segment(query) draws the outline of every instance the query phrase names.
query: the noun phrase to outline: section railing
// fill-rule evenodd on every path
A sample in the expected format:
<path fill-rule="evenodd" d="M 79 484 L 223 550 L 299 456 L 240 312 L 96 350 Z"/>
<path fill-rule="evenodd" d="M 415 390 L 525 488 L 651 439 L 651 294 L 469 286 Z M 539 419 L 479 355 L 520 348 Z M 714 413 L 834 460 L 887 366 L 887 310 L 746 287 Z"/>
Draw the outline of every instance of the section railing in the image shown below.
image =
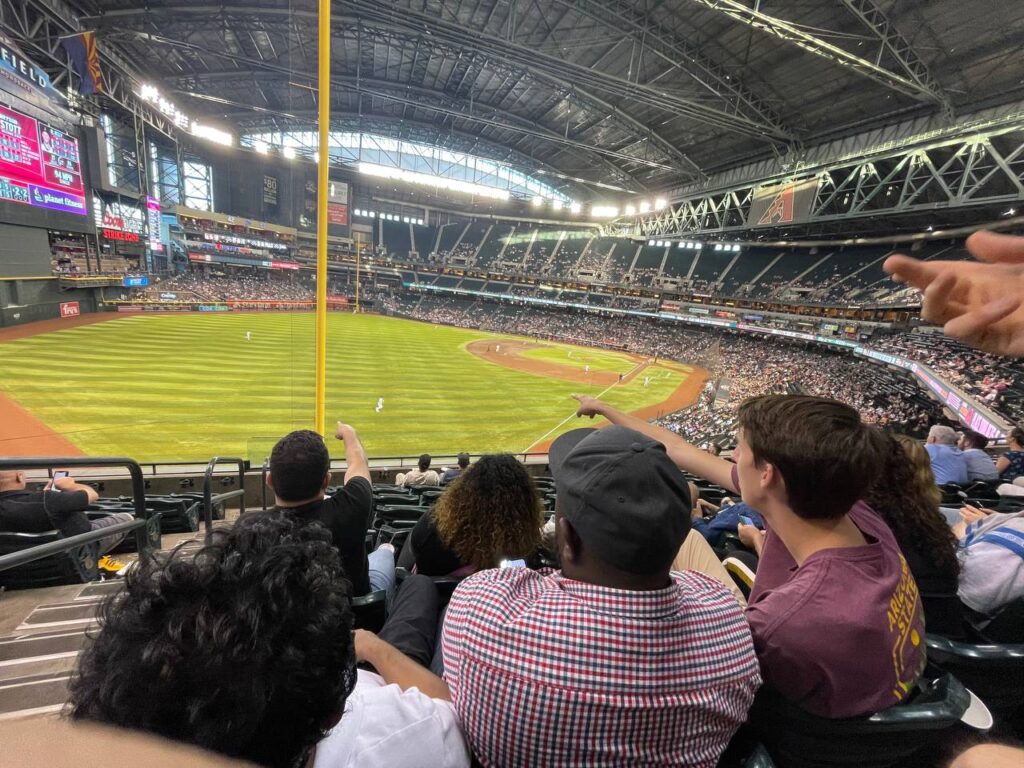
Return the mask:
<path fill-rule="evenodd" d="M 24 565 L 59 553 L 71 551 L 117 534 L 134 532 L 140 559 L 159 547 L 160 538 L 159 527 L 161 513 L 146 509 L 143 474 L 140 465 L 132 459 L 120 457 L 34 457 L 20 458 L 0 458 L 0 471 L 44 469 L 51 473 L 54 467 L 118 467 L 127 469 L 131 477 L 134 520 L 109 526 L 0 556 L 0 571 Z"/>

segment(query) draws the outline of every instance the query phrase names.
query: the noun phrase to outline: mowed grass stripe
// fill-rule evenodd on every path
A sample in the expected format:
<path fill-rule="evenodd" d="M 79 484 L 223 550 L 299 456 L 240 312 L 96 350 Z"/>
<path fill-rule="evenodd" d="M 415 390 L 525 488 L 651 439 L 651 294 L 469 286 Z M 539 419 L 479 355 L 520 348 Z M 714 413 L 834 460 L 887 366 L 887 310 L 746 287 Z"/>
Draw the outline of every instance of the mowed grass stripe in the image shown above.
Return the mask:
<path fill-rule="evenodd" d="M 314 380 L 314 317 L 310 314 L 136 315 L 0 344 L 1 390 L 88 454 L 126 454 L 145 461 L 204 460 L 214 454 L 239 454 L 258 460 L 274 438 L 294 428 L 311 426 Z M 519 450 L 569 415 L 574 406 L 569 394 L 580 390 L 596 394 L 597 388 L 550 379 L 488 363 L 465 351 L 464 346 L 475 339 L 500 339 L 506 336 L 374 316 L 335 313 L 329 316 L 328 363 L 328 417 L 348 420 L 357 426 L 371 455 L 405 455 L 432 452 Z M 609 392 L 609 398 L 622 408 L 635 409 L 664 399 L 683 379 L 677 372 L 644 388 L 636 381 Z M 384 412 L 374 413 L 378 397 L 385 399 Z"/>

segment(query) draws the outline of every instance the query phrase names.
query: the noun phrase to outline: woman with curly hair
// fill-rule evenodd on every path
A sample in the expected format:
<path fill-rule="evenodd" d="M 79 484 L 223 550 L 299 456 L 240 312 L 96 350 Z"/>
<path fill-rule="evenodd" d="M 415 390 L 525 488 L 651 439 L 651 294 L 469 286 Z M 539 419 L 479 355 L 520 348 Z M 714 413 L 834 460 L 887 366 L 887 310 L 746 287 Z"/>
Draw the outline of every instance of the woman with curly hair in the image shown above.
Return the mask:
<path fill-rule="evenodd" d="M 403 551 L 400 564 L 414 562 L 417 573 L 433 576 L 451 575 L 464 576 L 479 570 L 497 567 L 502 560 L 527 558 L 537 550 L 541 542 L 540 529 L 543 524 L 543 506 L 535 484 L 523 465 L 510 454 L 485 455 L 455 479 L 431 511 L 423 516 L 411 532 L 407 546 L 411 553 Z"/>
<path fill-rule="evenodd" d="M 939 509 L 941 496 L 932 471 L 928 453 L 921 444 L 909 437 L 877 431 L 885 446 L 884 467 L 864 500 L 886 520 L 896 539 L 918 586 L 928 632 L 954 638 L 963 636 L 962 605 L 957 595 L 959 571 L 957 556 L 957 539 Z"/>

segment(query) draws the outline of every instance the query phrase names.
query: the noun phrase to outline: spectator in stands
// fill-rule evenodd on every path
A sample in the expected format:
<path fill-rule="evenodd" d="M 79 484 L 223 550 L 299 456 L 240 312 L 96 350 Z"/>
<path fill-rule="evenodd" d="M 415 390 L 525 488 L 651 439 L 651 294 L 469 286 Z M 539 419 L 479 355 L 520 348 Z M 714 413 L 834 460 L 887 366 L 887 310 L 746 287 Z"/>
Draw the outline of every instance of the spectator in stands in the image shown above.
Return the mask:
<path fill-rule="evenodd" d="M 26 474 L 22 471 L 0 471 L 0 529 L 18 533 L 43 533 L 57 529 L 65 538 L 134 520 L 134 516 L 127 512 L 113 512 L 88 516 L 84 512 L 99 498 L 96 490 L 67 476 L 51 481 L 43 491 L 32 492 L 27 490 Z M 126 534 L 115 534 L 99 540 L 99 552 L 105 555 L 96 563 L 102 572 L 115 573 L 124 568 L 123 564 L 104 554 L 118 545 Z"/>
<path fill-rule="evenodd" d="M 326 491 L 331 480 L 330 459 L 327 447 L 320 435 L 310 430 L 297 430 L 283 437 L 273 448 L 266 483 L 274 491 L 276 508 L 286 510 L 300 520 L 321 523 L 331 532 L 334 545 L 338 548 L 346 574 L 353 584 L 354 594 L 361 595 L 377 589 L 389 590 L 394 584 L 394 549 L 384 548 L 373 553 L 371 564 L 366 553 L 365 536 L 371 521 L 373 507 L 372 486 L 365 452 L 353 427 L 339 422 L 336 429 L 336 438 L 345 442 L 347 469 L 344 478 L 344 485 L 334 496 L 327 496 Z"/>
<path fill-rule="evenodd" d="M 929 432 L 925 448 L 930 458 L 932 468 L 937 484 L 942 485 L 949 484 L 966 485 L 968 481 L 968 474 L 967 463 L 961 451 L 956 447 L 957 441 L 956 432 L 950 427 L 943 425 L 933 425 Z"/>
<path fill-rule="evenodd" d="M 578 416 L 600 416 L 664 442 L 676 466 L 735 492 L 763 515 L 767 531 L 753 540 L 760 559 L 747 613 L 765 680 L 789 700 L 813 714 L 830 718 L 853 717 L 879 711 L 901 701 L 913 688 L 925 665 L 923 612 L 914 580 L 890 529 L 874 511 L 860 501 L 883 463 L 879 442 L 851 407 L 828 399 L 799 395 L 770 395 L 748 399 L 738 408 L 739 429 L 733 464 L 711 455 L 667 430 L 621 412 L 594 398 L 578 395 Z"/>
<path fill-rule="evenodd" d="M 1016 357 L 1024 357 L 1024 237 L 980 231 L 971 235 L 966 242 L 967 250 L 983 264 L 966 261 L 921 261 L 902 255 L 893 256 L 886 260 L 884 268 L 897 282 L 908 283 L 923 292 L 922 317 L 928 321 L 944 325 L 944 333 L 969 345 L 995 354 Z"/>
<path fill-rule="evenodd" d="M 441 484 L 446 485 L 450 483 L 456 478 L 460 476 L 470 465 L 470 457 L 468 453 L 460 453 L 457 457 L 457 466 L 447 468 L 441 477 Z"/>
<path fill-rule="evenodd" d="M 928 632 L 954 638 L 962 637 L 964 631 L 962 605 L 957 595 L 959 571 L 957 556 L 957 539 L 939 509 L 941 497 L 931 467 L 930 457 L 920 443 L 904 436 L 895 436 L 879 430 L 877 437 L 881 441 L 884 458 L 883 466 L 863 500 L 887 522 L 905 558 L 919 590 Z"/>
<path fill-rule="evenodd" d="M 440 483 L 440 478 L 437 472 L 430 469 L 432 459 L 429 454 L 423 454 L 419 457 L 417 469 L 406 473 L 399 473 L 396 477 L 396 484 L 403 487 L 416 486 L 438 486 Z"/>
<path fill-rule="evenodd" d="M 959 557 L 961 569 L 959 595 L 964 604 L 983 618 L 991 618 L 1012 601 L 1024 598 L 1024 512 L 997 513 L 990 510 L 967 506 L 961 511 L 962 522 L 953 528 L 960 539 Z"/>
<path fill-rule="evenodd" d="M 401 564 L 407 568 L 415 562 L 415 572 L 431 576 L 464 576 L 483 569 L 498 567 L 503 560 L 524 559 L 535 553 L 541 544 L 540 529 L 544 522 L 542 504 L 535 484 L 523 465 L 510 454 L 484 455 L 457 479 L 438 501 L 432 510 L 421 517 L 409 536 L 408 546 L 402 550 Z"/>
<path fill-rule="evenodd" d="M 695 572 L 669 572 L 671 564 L 689 530 L 690 495 L 685 480 L 668 459 L 664 446 L 629 429 L 610 428 L 602 430 L 575 430 L 559 437 L 550 449 L 549 461 L 558 491 L 557 546 L 562 570 L 539 572 L 517 567 L 482 571 L 464 580 L 452 596 L 442 635 L 445 675 L 475 755 L 484 766 L 541 765 L 551 768 L 612 764 L 714 766 L 736 728 L 742 723 L 761 678 L 738 603 L 722 584 Z"/>
<path fill-rule="evenodd" d="M 958 447 L 961 451 L 967 466 L 968 474 L 968 481 L 993 482 L 999 478 L 999 472 L 993 460 L 984 450 L 989 442 L 988 438 L 973 430 L 966 429 L 962 434 L 958 442 Z"/>
<path fill-rule="evenodd" d="M 716 514 L 708 518 L 704 518 L 699 507 L 694 507 L 692 525 L 694 529 L 704 536 L 712 547 L 720 547 L 724 533 L 736 533 L 741 517 L 747 517 L 759 528 L 763 528 L 764 524 L 760 514 L 751 507 L 743 502 L 735 503 L 730 499 L 725 499 Z"/>
<path fill-rule="evenodd" d="M 358 632 L 353 639 L 350 586 L 328 532 L 320 525 L 300 525 L 292 515 L 276 511 L 242 516 L 232 529 L 215 529 L 210 544 L 192 553 L 186 546 L 149 558 L 127 575 L 123 592 L 113 596 L 100 608 L 101 631 L 81 657 L 78 673 L 71 685 L 70 716 L 148 732 L 272 768 L 392 765 L 468 767 L 469 762 L 444 682 L 387 642 L 387 638 L 412 638 L 409 628 L 436 624 L 437 596 L 432 583 L 403 584 L 380 638 Z M 407 648 L 414 653 L 429 653 L 430 634 Z M 356 660 L 372 663 L 379 675 L 356 670 Z"/>
<path fill-rule="evenodd" d="M 996 460 L 996 465 L 1001 480 L 1011 482 L 1018 477 L 1024 476 L 1024 429 L 1018 426 L 1011 429 L 1007 436 L 1008 450 Z"/>

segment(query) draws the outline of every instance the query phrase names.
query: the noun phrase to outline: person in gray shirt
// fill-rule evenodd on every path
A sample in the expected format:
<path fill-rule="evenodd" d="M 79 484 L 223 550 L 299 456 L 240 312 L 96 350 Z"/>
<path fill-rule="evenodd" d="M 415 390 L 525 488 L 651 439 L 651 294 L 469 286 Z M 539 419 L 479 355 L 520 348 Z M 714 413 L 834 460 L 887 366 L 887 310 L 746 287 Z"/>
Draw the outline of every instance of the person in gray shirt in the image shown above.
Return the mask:
<path fill-rule="evenodd" d="M 973 430 L 965 430 L 959 437 L 958 446 L 963 453 L 963 457 L 967 465 L 969 481 L 978 481 L 989 482 L 997 480 L 999 476 L 994 460 L 984 451 L 989 441 L 987 437 Z"/>

